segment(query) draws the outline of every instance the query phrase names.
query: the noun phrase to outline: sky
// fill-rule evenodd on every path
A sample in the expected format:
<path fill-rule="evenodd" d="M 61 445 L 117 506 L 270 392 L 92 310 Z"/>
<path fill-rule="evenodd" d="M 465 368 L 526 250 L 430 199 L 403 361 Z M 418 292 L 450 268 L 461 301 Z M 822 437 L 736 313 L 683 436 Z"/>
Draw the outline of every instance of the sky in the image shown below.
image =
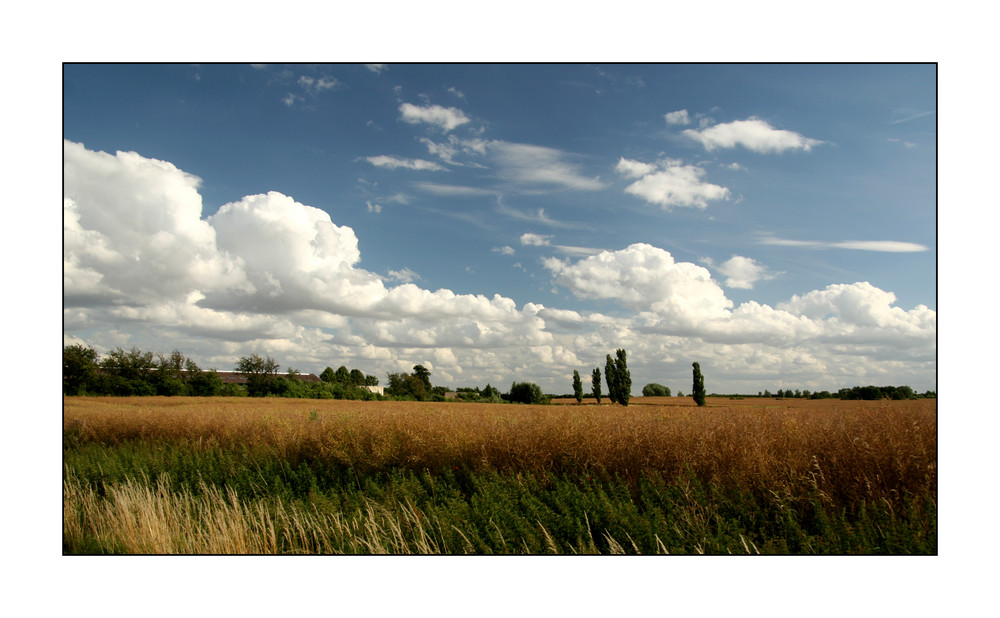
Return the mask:
<path fill-rule="evenodd" d="M 63 343 L 184 353 L 204 368 L 231 370 L 240 356 L 267 353 L 285 368 L 314 373 L 344 365 L 381 378 L 423 364 L 435 385 L 508 387 L 514 381 L 536 381 L 547 393 L 570 393 L 574 369 L 589 387 L 589 374 L 620 347 L 627 351 L 634 396 L 650 381 L 690 393 L 692 362 L 699 362 L 709 393 L 750 393 L 787 388 L 831 391 L 855 385 L 909 385 L 919 391 L 937 389 L 937 67 L 932 64 L 579 64 L 290 64 L 67 64 L 63 66 Z"/>

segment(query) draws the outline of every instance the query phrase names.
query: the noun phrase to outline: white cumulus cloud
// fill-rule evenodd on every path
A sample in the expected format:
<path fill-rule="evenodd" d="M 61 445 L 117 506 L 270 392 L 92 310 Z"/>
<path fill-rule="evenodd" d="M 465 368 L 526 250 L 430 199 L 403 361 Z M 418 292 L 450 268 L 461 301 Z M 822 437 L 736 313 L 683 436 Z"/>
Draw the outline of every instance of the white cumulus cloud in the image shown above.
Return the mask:
<path fill-rule="evenodd" d="M 551 236 L 547 236 L 530 233 L 524 233 L 520 238 L 521 244 L 527 246 L 545 246 L 550 245 Z"/>
<path fill-rule="evenodd" d="M 615 171 L 626 178 L 640 178 L 653 172 L 657 169 L 656 165 L 628 159 L 621 157 L 615 168 Z"/>
<path fill-rule="evenodd" d="M 774 128 L 764 120 L 754 117 L 748 119 L 714 125 L 701 130 L 687 129 L 683 134 L 701 143 L 704 148 L 710 152 L 718 148 L 733 148 L 740 146 L 759 153 L 779 153 L 788 150 L 803 150 L 808 152 L 813 147 L 824 143 L 823 141 L 806 137 L 796 132 Z"/>
<path fill-rule="evenodd" d="M 752 289 L 757 281 L 775 278 L 776 274 L 771 272 L 763 265 L 751 258 L 737 255 L 733 255 L 732 257 L 716 267 L 711 259 L 705 258 L 704 262 L 715 269 L 726 277 L 724 284 L 729 288 Z"/>
<path fill-rule="evenodd" d="M 542 264 L 554 274 L 554 282 L 568 289 L 581 298 L 615 299 L 628 308 L 640 311 L 651 311 L 689 325 L 720 315 L 733 305 L 705 268 L 691 263 L 675 261 L 669 252 L 640 242 L 618 251 L 603 251 L 573 264 L 553 258 L 545 259 Z"/>
<path fill-rule="evenodd" d="M 707 182 L 705 178 L 706 173 L 704 169 L 691 165 L 685 165 L 680 161 L 666 158 L 655 165 L 621 158 L 615 170 L 628 178 L 639 178 L 627 187 L 625 192 L 668 210 L 675 206 L 702 208 L 707 208 L 709 201 L 727 200 L 731 194 L 727 188 Z"/>
<path fill-rule="evenodd" d="M 690 118 L 686 109 L 676 111 L 665 114 L 665 119 L 668 124 L 675 125 L 685 125 L 690 124 Z"/>
<path fill-rule="evenodd" d="M 922 305 L 908 310 L 897 306 L 895 294 L 867 283 L 837 284 L 799 294 L 773 307 L 751 301 L 735 306 L 706 267 L 677 260 L 667 251 L 644 243 L 615 251 L 601 251 L 556 245 L 554 237 L 525 233 L 521 244 L 573 256 L 542 259 L 555 284 L 584 299 L 606 300 L 619 306 L 614 315 L 524 303 L 496 294 L 458 294 L 446 289 L 428 290 L 412 283 L 419 277 L 403 263 L 382 276 L 363 269 L 358 239 L 351 227 L 337 225 L 329 213 L 277 192 L 250 195 L 221 206 L 213 216 L 203 217 L 199 178 L 169 163 L 126 151 L 108 155 L 64 141 L 64 342 L 92 344 L 100 351 L 119 345 L 163 352 L 178 348 L 205 367 L 231 368 L 240 355 L 268 352 L 284 365 L 310 371 L 343 364 L 377 375 L 422 364 L 433 368 L 434 383 L 455 386 L 509 383 L 511 379 L 536 381 L 548 392 L 562 391 L 572 370 L 601 365 L 605 351 L 627 348 L 635 384 L 664 379 L 661 372 L 689 381 L 691 359 L 700 359 L 707 377 L 724 376 L 733 392 L 755 392 L 789 379 L 796 388 L 829 388 L 881 382 L 932 386 L 936 368 L 936 311 Z M 716 269 L 731 287 L 770 276 L 759 263 L 735 256 Z M 513 256 L 513 247 L 495 249 Z"/>
<path fill-rule="evenodd" d="M 456 128 L 471 121 L 462 111 L 456 108 L 447 108 L 436 105 L 431 105 L 422 107 L 408 103 L 402 103 L 399 109 L 403 121 L 412 124 L 426 123 L 437 127 L 446 132 L 450 132 Z"/>

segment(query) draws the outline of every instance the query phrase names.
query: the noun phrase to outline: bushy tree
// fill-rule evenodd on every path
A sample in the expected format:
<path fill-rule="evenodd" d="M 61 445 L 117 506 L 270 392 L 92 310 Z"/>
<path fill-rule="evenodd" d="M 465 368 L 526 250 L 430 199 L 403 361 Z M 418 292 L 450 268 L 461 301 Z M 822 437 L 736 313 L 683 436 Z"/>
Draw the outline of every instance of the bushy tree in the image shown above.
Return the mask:
<path fill-rule="evenodd" d="M 597 404 L 600 404 L 602 392 L 601 391 L 601 373 L 599 368 L 595 368 L 592 373 L 592 392 L 596 400 Z"/>
<path fill-rule="evenodd" d="M 98 356 L 94 348 L 82 345 L 64 346 L 63 369 L 63 379 L 64 395 L 80 395 L 94 392 L 96 381 L 98 365 Z"/>
<path fill-rule="evenodd" d="M 109 353 L 100 363 L 101 372 L 98 377 L 96 390 L 102 394 L 107 394 L 121 396 L 146 396 L 155 395 L 157 391 L 149 376 L 155 368 L 153 352 L 145 352 L 133 346 L 128 352 L 119 347 Z"/>
<path fill-rule="evenodd" d="M 573 387 L 574 395 L 578 403 L 582 403 L 583 395 L 583 388 L 581 378 L 579 372 L 576 370 L 574 370 L 573 375 Z"/>
<path fill-rule="evenodd" d="M 704 380 L 698 362 L 693 362 L 693 376 L 692 397 L 698 406 L 706 406 Z"/>
<path fill-rule="evenodd" d="M 670 389 L 658 383 L 650 383 L 642 388 L 642 395 L 645 397 L 670 397 Z"/>
<path fill-rule="evenodd" d="M 188 394 L 187 376 L 185 370 L 185 364 L 187 360 L 182 353 L 175 349 L 166 357 L 161 354 L 157 355 L 157 362 L 155 371 L 150 375 L 150 380 L 156 390 L 156 394 L 162 396 L 182 396 Z"/>
<path fill-rule="evenodd" d="M 549 403 L 547 399 L 538 385 L 534 383 L 523 383 L 513 382 L 509 395 L 509 400 L 514 403 L 539 404 Z"/>
<path fill-rule="evenodd" d="M 424 386 L 425 389 L 429 394 L 433 389 L 430 379 L 431 372 L 423 366 L 418 364 L 413 367 L 413 375 L 419 379 Z"/>
<path fill-rule="evenodd" d="M 198 370 L 196 365 L 195 370 L 187 369 L 188 388 L 191 395 L 201 397 L 222 395 L 224 385 L 222 379 L 214 369 L 207 371 Z"/>
<path fill-rule="evenodd" d="M 415 375 L 402 372 L 387 374 L 389 384 L 385 392 L 391 396 L 398 397 L 411 398 L 420 401 L 424 401 L 431 398 L 431 391 L 425 387 L 425 382 Z"/>
<path fill-rule="evenodd" d="M 272 392 L 276 385 L 277 375 L 280 365 L 268 355 L 262 357 L 256 353 L 246 357 L 240 357 L 235 370 L 245 376 L 247 380 L 247 394 L 254 397 L 262 397 Z"/>
<path fill-rule="evenodd" d="M 323 370 L 319 376 L 322 381 L 328 383 L 332 383 L 336 381 L 336 372 L 332 368 L 328 366 Z"/>

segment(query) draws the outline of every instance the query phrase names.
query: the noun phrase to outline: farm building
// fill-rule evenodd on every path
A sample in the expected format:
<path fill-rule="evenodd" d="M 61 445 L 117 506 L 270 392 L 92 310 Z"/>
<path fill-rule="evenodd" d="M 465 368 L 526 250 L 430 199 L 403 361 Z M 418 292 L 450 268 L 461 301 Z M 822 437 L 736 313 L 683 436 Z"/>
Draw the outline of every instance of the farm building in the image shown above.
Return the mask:
<path fill-rule="evenodd" d="M 216 371 L 215 373 L 220 377 L 225 384 L 247 384 L 247 378 L 243 373 L 232 371 Z M 295 376 L 299 381 L 309 383 L 317 383 L 322 381 L 318 376 L 311 374 L 298 374 Z M 278 377 L 283 377 L 288 378 L 290 374 L 278 374 Z"/>

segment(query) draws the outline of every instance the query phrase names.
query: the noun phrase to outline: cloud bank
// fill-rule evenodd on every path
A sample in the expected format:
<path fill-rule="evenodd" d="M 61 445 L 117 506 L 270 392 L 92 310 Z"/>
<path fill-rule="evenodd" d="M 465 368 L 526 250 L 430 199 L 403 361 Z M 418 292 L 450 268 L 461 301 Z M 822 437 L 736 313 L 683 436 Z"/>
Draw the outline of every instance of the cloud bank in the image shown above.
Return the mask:
<path fill-rule="evenodd" d="M 571 256 L 541 258 L 556 288 L 602 308 L 578 312 L 527 301 L 522 306 L 498 294 L 458 294 L 446 289 L 428 290 L 413 283 L 419 276 L 401 263 L 382 276 L 362 268 L 358 238 L 352 228 L 335 224 L 330 214 L 277 192 L 250 195 L 224 205 L 211 217 L 203 217 L 199 178 L 168 163 L 130 152 L 102 153 L 66 140 L 64 150 L 64 340 L 89 343 L 103 352 L 118 345 L 164 352 L 177 348 L 203 366 L 231 369 L 240 355 L 268 352 L 284 365 L 311 372 L 342 364 L 378 375 L 422 364 L 432 371 L 434 383 L 455 386 L 533 380 L 550 392 L 568 392 L 572 371 L 599 366 L 608 350 L 627 348 L 635 385 L 655 380 L 688 391 L 691 360 L 700 360 L 711 389 L 752 392 L 785 384 L 814 389 L 891 381 L 923 388 L 934 388 L 936 312 L 921 305 L 908 311 L 895 305 L 895 295 L 864 282 L 837 284 L 798 295 L 775 307 L 749 301 L 736 306 L 706 267 L 676 260 L 668 251 L 643 243 L 601 252 L 552 244 L 550 236 L 525 234 L 521 245 Z M 734 258 L 719 267 L 730 288 L 760 280 L 762 264 Z"/>

